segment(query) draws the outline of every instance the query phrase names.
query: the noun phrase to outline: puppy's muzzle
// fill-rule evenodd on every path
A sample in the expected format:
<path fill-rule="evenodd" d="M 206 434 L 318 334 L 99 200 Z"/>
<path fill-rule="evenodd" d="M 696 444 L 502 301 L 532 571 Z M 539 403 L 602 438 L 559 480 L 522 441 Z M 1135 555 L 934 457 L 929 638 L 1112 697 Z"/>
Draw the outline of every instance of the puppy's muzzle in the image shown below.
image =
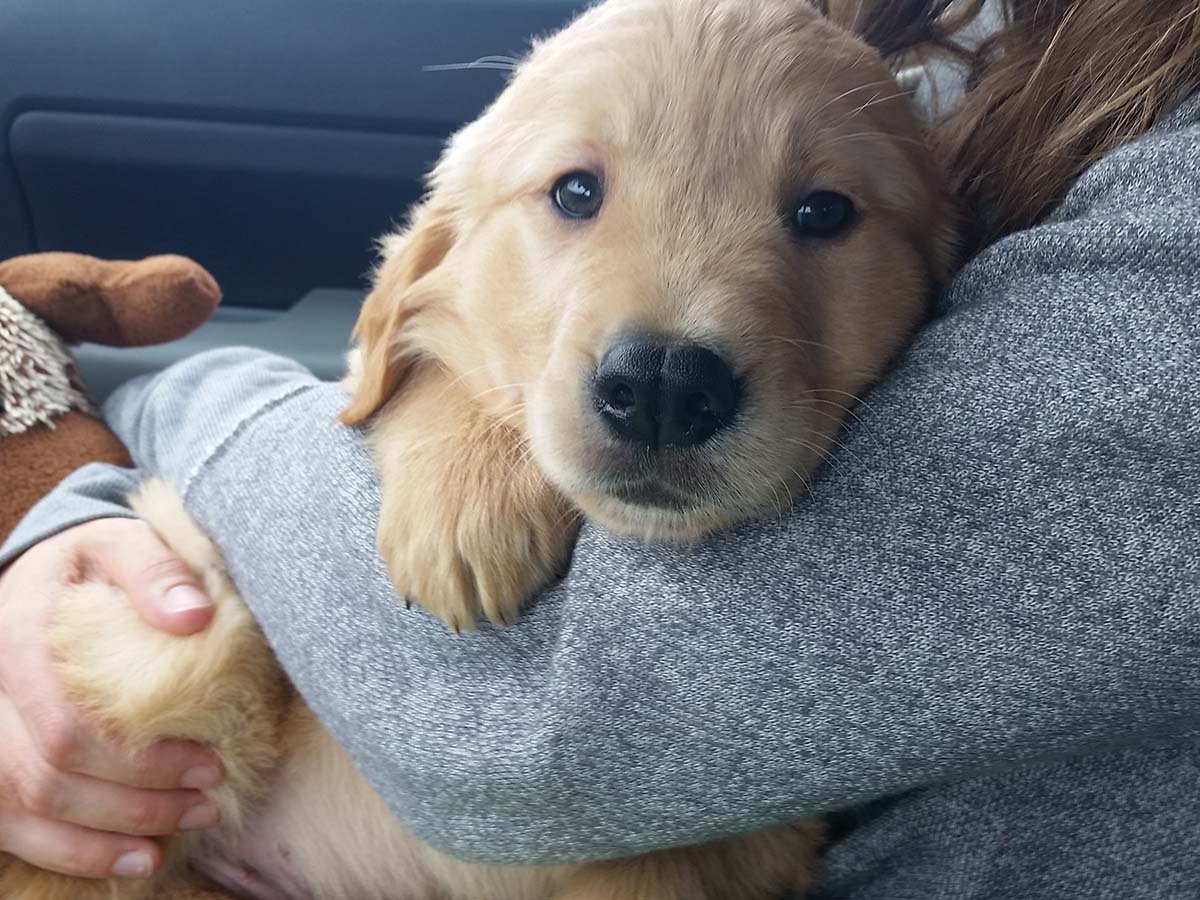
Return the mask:
<path fill-rule="evenodd" d="M 631 338 L 616 344 L 605 354 L 596 371 L 593 383 L 592 398 L 596 411 L 614 438 L 653 452 L 668 448 L 689 448 L 701 445 L 733 422 L 737 412 L 740 389 L 731 367 L 717 354 L 699 345 L 673 343 L 647 338 Z"/>

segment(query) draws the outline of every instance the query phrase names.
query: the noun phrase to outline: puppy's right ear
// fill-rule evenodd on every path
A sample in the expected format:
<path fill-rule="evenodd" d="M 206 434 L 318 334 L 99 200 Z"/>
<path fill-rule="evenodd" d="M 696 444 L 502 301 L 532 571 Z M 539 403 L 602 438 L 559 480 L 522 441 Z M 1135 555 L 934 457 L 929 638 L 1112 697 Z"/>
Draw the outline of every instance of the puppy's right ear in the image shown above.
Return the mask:
<path fill-rule="evenodd" d="M 361 355 L 361 372 L 351 403 L 339 418 L 345 425 L 360 426 L 390 399 L 415 361 L 413 349 L 404 345 L 403 334 L 406 323 L 430 301 L 430 292 L 420 290 L 422 280 L 440 265 L 454 243 L 454 227 L 449 211 L 431 200 L 418 207 L 405 231 L 384 240 L 384 258 L 375 275 L 373 287 L 362 308 L 353 333 Z"/>

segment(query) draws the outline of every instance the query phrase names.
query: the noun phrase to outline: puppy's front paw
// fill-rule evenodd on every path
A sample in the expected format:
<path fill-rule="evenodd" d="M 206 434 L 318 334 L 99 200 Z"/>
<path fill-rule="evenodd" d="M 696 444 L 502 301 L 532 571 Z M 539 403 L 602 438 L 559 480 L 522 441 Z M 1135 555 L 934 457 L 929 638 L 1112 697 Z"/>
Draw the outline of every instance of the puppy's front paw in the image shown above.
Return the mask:
<path fill-rule="evenodd" d="M 486 439 L 445 444 L 446 452 L 408 460 L 395 479 L 385 476 L 378 546 L 399 595 L 432 611 L 456 631 L 470 629 L 481 615 L 499 625 L 513 622 L 525 600 L 560 573 L 568 557 L 578 525 L 578 516 L 520 449 L 510 445 L 493 429 Z"/>

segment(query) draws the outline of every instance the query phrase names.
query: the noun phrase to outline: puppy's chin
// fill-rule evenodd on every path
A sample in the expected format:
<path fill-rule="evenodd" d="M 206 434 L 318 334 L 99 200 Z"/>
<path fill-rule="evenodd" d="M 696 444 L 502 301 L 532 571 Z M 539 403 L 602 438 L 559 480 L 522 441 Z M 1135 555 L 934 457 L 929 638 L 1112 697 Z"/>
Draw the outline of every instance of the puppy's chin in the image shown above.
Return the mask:
<path fill-rule="evenodd" d="M 717 482 L 722 480 L 712 464 L 681 466 L 691 478 L 678 471 L 671 477 L 660 470 L 673 467 L 648 464 L 649 457 L 634 453 L 583 452 L 574 457 L 563 453 L 544 454 L 536 441 L 533 445 L 534 456 L 548 461 L 542 467 L 563 494 L 589 519 L 611 531 L 629 535 L 647 542 L 687 542 L 701 538 L 762 512 L 770 505 L 769 500 L 760 507 L 746 508 L 746 493 L 732 490 L 720 491 Z M 728 496 L 738 497 L 741 503 L 729 503 Z"/>
<path fill-rule="evenodd" d="M 569 498 L 587 517 L 610 531 L 629 535 L 643 541 L 661 543 L 684 543 L 698 540 L 751 519 L 782 514 L 787 508 L 780 505 L 780 496 L 769 493 L 759 495 L 752 485 L 729 486 L 719 495 L 699 495 L 683 492 L 654 481 L 634 481 L 593 489 L 565 491 Z"/>
<path fill-rule="evenodd" d="M 652 491 L 640 496 L 623 491 L 624 496 L 605 492 L 593 492 L 571 495 L 572 501 L 584 512 L 585 516 L 611 531 L 628 535 L 647 542 L 681 543 L 697 540 L 735 523 L 740 517 L 718 507 L 709 505 L 691 505 L 682 500 Z"/>

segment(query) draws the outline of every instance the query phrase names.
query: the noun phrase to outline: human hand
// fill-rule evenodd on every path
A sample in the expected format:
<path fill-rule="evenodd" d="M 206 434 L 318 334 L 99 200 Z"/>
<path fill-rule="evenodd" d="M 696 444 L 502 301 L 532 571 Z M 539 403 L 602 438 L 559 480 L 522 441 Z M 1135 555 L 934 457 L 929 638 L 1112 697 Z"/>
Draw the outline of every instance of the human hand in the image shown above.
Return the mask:
<path fill-rule="evenodd" d="M 124 591 L 146 623 L 179 636 L 201 631 L 212 620 L 213 606 L 184 562 L 169 550 L 143 521 L 111 517 L 76 526 L 29 549 L 0 575 L 0 771 L 0 849 L 38 867 L 80 877 L 145 877 L 161 863 L 161 848 L 149 837 L 213 826 L 219 815 L 200 790 L 217 786 L 223 774 L 220 762 L 210 749 L 186 742 L 163 742 L 134 755 L 103 735 L 64 694 L 54 675 L 45 637 L 58 598 L 69 585 L 89 578 L 107 581 Z"/>

